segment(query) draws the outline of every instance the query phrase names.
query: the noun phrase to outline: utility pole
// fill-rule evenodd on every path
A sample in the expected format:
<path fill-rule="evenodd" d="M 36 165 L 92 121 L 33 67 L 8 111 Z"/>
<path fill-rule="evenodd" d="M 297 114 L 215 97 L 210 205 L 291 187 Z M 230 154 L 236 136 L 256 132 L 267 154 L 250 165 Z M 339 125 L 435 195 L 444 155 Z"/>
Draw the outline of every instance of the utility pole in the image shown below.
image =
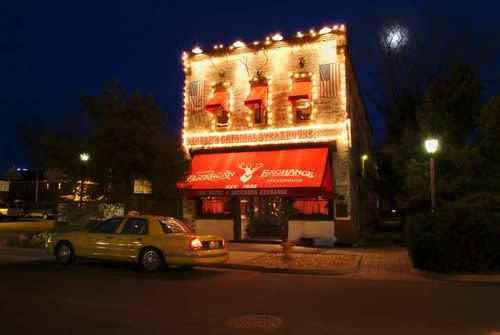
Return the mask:
<path fill-rule="evenodd" d="M 35 186 L 35 200 L 34 198 L 36 208 L 38 208 L 39 194 L 39 170 L 37 167 L 36 171 Z"/>

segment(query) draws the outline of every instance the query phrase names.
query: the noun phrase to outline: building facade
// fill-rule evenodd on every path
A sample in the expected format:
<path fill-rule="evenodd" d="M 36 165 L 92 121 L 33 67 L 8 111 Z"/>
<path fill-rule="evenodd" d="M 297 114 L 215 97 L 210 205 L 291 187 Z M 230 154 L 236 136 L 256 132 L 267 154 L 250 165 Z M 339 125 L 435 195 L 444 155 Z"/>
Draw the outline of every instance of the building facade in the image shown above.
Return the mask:
<path fill-rule="evenodd" d="M 183 144 L 187 157 L 191 160 L 189 172 L 178 186 L 184 194 L 184 219 L 193 224 L 198 232 L 219 234 L 228 240 L 279 240 L 285 238 L 296 241 L 301 239 L 319 245 L 332 245 L 336 241 L 352 243 L 358 240 L 364 220 L 369 220 L 369 196 L 363 196 L 363 179 L 371 163 L 371 132 L 368 119 L 348 52 L 346 29 L 344 25 L 334 25 L 317 31 L 299 32 L 289 39 L 277 33 L 261 41 L 246 43 L 237 40 L 231 46 L 216 45 L 209 51 L 196 47 L 190 52 L 182 53 L 185 76 Z"/>

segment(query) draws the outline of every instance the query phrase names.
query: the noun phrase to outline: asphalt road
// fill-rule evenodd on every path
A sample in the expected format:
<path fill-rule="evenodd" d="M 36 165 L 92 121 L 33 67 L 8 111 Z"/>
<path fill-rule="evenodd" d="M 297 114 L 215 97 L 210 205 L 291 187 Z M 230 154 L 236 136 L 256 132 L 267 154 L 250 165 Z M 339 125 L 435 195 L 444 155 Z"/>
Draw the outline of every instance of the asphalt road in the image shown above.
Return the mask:
<path fill-rule="evenodd" d="M 34 260 L 30 251 L 13 255 L 0 249 L 0 316 L 1 334 L 267 334 L 487 334 L 500 329 L 500 286 L 435 282 L 388 281 L 335 277 L 294 276 L 238 271 L 221 271 L 201 269 L 191 271 L 169 270 L 154 274 L 141 273 L 129 266 L 91 262 L 69 267 L 58 266 L 50 259 Z"/>

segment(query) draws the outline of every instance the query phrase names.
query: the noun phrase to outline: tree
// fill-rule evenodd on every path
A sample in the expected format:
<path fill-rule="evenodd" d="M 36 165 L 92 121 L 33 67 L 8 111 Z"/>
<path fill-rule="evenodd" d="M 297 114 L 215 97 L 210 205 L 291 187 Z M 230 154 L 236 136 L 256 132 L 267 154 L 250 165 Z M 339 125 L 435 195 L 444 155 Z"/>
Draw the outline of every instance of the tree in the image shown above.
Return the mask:
<path fill-rule="evenodd" d="M 425 99 L 422 104 L 417 113 L 418 122 L 424 135 L 431 136 L 438 135 L 442 141 L 448 146 L 457 147 L 463 147 L 469 139 L 477 125 L 477 119 L 481 104 L 481 84 L 478 71 L 469 64 L 461 63 L 456 63 L 449 66 L 444 74 L 431 83 L 425 95 Z"/>
<path fill-rule="evenodd" d="M 500 158 L 498 155 L 498 147 L 500 143 L 500 96 L 497 96 L 490 99 L 482 108 L 479 120 L 479 146 L 482 157 L 482 174 L 484 177 L 484 187 L 490 191 L 499 194 L 500 188 Z"/>
<path fill-rule="evenodd" d="M 138 92 L 128 93 L 116 81 L 106 85 L 100 95 L 86 96 L 81 99 L 82 111 L 72 122 L 68 122 L 60 129 L 48 129 L 39 136 L 43 149 L 46 167 L 59 169 L 75 182 L 80 179 L 82 172 L 86 172 L 86 177 L 97 183 L 96 195 L 102 196 L 109 201 L 127 203 L 131 194 L 134 180 L 139 178 L 153 181 L 153 197 L 164 204 L 177 196 L 175 184 L 184 172 L 184 160 L 177 139 L 167 134 L 167 115 L 156 102 L 152 96 Z M 82 152 L 88 152 L 91 157 L 84 170 L 78 156 Z"/>

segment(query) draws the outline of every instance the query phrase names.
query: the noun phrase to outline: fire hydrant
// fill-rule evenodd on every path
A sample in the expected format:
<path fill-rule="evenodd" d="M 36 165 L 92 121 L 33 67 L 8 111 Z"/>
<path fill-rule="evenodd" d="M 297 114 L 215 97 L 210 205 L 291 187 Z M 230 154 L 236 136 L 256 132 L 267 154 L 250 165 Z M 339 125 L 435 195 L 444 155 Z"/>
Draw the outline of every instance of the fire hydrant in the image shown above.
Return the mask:
<path fill-rule="evenodd" d="M 291 253 L 292 255 L 293 244 L 291 241 L 287 240 L 286 240 L 281 243 L 281 244 L 283 251 L 284 259 L 286 260 L 290 260 L 292 257 Z"/>

